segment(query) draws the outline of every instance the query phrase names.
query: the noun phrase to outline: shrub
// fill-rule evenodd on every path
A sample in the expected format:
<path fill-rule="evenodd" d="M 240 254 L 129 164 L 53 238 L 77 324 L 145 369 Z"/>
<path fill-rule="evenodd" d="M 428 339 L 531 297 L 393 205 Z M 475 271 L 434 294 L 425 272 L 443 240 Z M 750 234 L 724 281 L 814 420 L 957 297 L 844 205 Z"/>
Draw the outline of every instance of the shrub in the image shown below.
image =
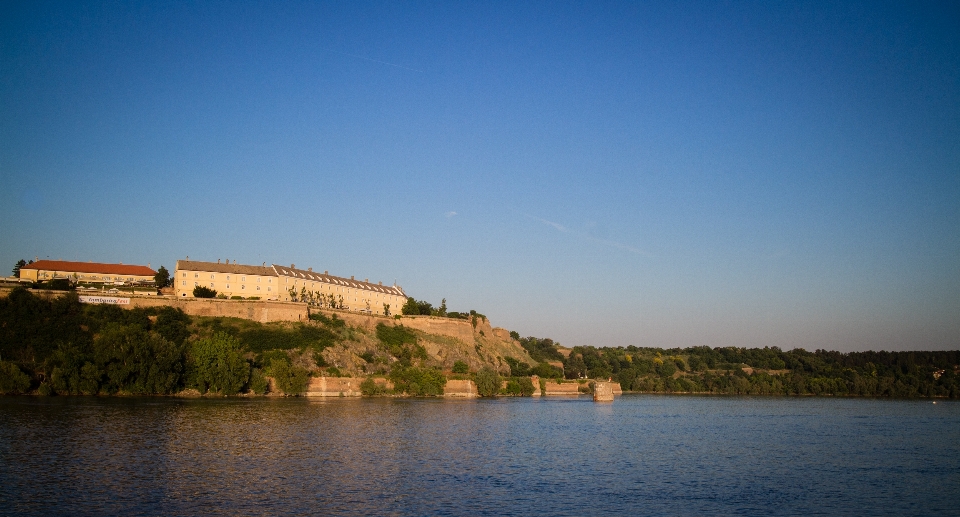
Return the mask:
<path fill-rule="evenodd" d="M 252 392 L 259 395 L 265 394 L 269 388 L 269 383 L 261 368 L 254 368 L 251 372 L 249 387 Z"/>
<path fill-rule="evenodd" d="M 17 365 L 13 363 L 4 361 L 0 361 L 0 394 L 17 394 L 26 392 L 30 386 L 30 377 L 21 371 Z"/>
<path fill-rule="evenodd" d="M 224 395 L 232 395 L 238 393 L 247 382 L 250 375 L 250 366 L 243 357 L 240 342 L 235 338 L 223 332 L 218 332 L 211 338 L 197 340 L 192 344 L 188 366 L 189 370 L 188 383 L 203 393 L 209 391 L 218 392 Z"/>
<path fill-rule="evenodd" d="M 213 289 L 198 285 L 193 289 L 193 296 L 197 298 L 213 298 L 217 296 L 217 291 Z"/>
<path fill-rule="evenodd" d="M 459 360 L 454 363 L 452 371 L 458 374 L 464 374 L 469 372 L 469 367 L 467 363 Z"/>
<path fill-rule="evenodd" d="M 484 397 L 491 397 L 495 396 L 499 393 L 502 380 L 498 372 L 489 366 L 485 366 L 477 372 L 475 381 L 479 396 Z"/>
<path fill-rule="evenodd" d="M 267 370 L 274 379 L 278 388 L 286 394 L 300 394 L 306 391 L 308 380 L 308 371 L 301 367 L 291 365 L 288 358 L 272 360 L 270 365 Z"/>
<path fill-rule="evenodd" d="M 238 295 L 234 295 L 229 298 L 232 300 L 242 300 L 245 299 L 241 296 Z"/>
<path fill-rule="evenodd" d="M 446 383 L 446 378 L 441 371 L 431 368 L 421 368 L 413 367 L 405 368 L 401 365 L 397 365 L 390 373 L 390 378 L 393 382 L 397 393 L 405 393 L 414 396 L 439 396 L 443 394 L 443 390 Z"/>
<path fill-rule="evenodd" d="M 377 396 L 382 395 L 386 393 L 385 387 L 376 382 L 373 378 L 367 378 L 360 384 L 360 388 L 361 392 L 364 396 Z"/>

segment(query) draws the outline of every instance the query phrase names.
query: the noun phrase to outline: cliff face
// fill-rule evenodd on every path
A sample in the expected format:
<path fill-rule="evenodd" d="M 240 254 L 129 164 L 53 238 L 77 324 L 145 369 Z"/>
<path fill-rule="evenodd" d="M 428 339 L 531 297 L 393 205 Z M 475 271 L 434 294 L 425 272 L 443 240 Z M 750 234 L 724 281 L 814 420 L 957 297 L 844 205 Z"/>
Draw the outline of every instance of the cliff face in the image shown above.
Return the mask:
<path fill-rule="evenodd" d="M 509 373 L 509 365 L 505 362 L 505 357 L 512 357 L 532 365 L 537 364 L 519 343 L 511 338 L 508 330 L 491 326 L 488 320 L 478 318 L 475 326 L 473 321 L 429 316 L 403 316 L 399 319 L 335 311 L 314 311 L 330 316 L 334 314 L 351 326 L 361 330 L 364 335 L 352 341 L 345 341 L 340 345 L 324 352 L 327 361 L 349 371 L 362 371 L 363 365 L 356 359 L 376 343 L 375 333 L 377 324 L 399 325 L 415 331 L 418 337 L 418 343 L 425 348 L 432 362 L 446 370 L 451 370 L 455 361 L 463 361 L 473 370 L 477 370 L 488 364 L 505 374 Z"/>

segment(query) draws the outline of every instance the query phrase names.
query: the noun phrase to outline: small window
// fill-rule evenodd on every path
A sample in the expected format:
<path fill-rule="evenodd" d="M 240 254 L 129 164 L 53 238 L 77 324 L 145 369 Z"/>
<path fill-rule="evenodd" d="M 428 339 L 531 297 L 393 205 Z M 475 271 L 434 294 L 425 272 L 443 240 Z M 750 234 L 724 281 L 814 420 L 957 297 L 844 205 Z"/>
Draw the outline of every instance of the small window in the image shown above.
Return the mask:
<path fill-rule="evenodd" d="M 186 278 L 187 275 L 186 272 L 183 272 L 182 275 L 183 278 Z"/>
<path fill-rule="evenodd" d="M 257 286 L 256 289 L 258 291 L 260 290 L 260 286 Z"/>
<path fill-rule="evenodd" d="M 245 281 L 246 280 L 244 275 L 243 277 L 242 275 L 241 280 L 241 281 Z"/>
<path fill-rule="evenodd" d="M 194 277 L 197 278 L 199 277 L 199 274 L 197 273 L 195 273 Z"/>
<path fill-rule="evenodd" d="M 195 282 L 194 284 L 195 286 L 199 286 L 198 282 Z"/>
<path fill-rule="evenodd" d="M 187 283 L 184 279 L 182 282 L 182 286 L 186 286 L 186 282 Z"/>
<path fill-rule="evenodd" d="M 230 286 L 228 283 L 226 286 L 227 290 L 228 288 L 229 290 Z"/>
<path fill-rule="evenodd" d="M 244 290 L 245 288 L 245 287 L 243 284 L 241 287 L 241 290 Z"/>
<path fill-rule="evenodd" d="M 210 277 L 211 279 L 215 279 L 215 275 L 213 274 L 211 274 Z"/>
<path fill-rule="evenodd" d="M 212 288 L 214 287 L 214 283 L 210 283 L 210 287 Z"/>
<path fill-rule="evenodd" d="M 270 291 L 271 291 L 271 287 L 268 287 L 267 290 Z"/>

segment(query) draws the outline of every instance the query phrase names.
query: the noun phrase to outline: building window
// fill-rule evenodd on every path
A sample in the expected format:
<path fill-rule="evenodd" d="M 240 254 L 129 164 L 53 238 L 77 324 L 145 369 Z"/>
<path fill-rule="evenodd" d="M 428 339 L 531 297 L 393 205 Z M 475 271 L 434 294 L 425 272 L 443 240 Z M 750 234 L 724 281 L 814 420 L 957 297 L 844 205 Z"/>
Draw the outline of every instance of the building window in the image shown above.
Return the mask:
<path fill-rule="evenodd" d="M 242 276 L 241 279 L 242 282 L 245 281 L 245 276 Z"/>
<path fill-rule="evenodd" d="M 229 283 L 228 285 L 227 283 L 226 288 L 229 289 L 230 287 Z"/>
<path fill-rule="evenodd" d="M 259 276 L 257 279 L 258 284 L 259 283 L 261 282 L 261 278 Z"/>
<path fill-rule="evenodd" d="M 272 290 L 271 287 L 268 287 L 267 290 L 268 292 Z"/>
<path fill-rule="evenodd" d="M 210 288 L 213 288 L 214 287 L 214 283 L 210 283 Z"/>
<path fill-rule="evenodd" d="M 187 283 L 184 279 L 182 282 L 182 286 L 186 286 L 186 282 Z"/>
<path fill-rule="evenodd" d="M 258 285 L 256 289 L 258 292 L 260 289 L 260 288 Z"/>
<path fill-rule="evenodd" d="M 211 274 L 210 277 L 211 279 L 215 279 L 215 275 L 213 274 Z"/>
<path fill-rule="evenodd" d="M 182 275 L 183 278 L 186 278 L 187 275 L 186 272 L 183 272 Z"/>
<path fill-rule="evenodd" d="M 245 287 L 243 284 L 241 287 L 241 290 L 244 290 L 245 288 Z"/>
<path fill-rule="evenodd" d="M 194 277 L 197 278 L 199 277 L 199 274 L 197 273 L 195 273 Z"/>
<path fill-rule="evenodd" d="M 199 285 L 198 282 L 195 282 L 194 285 L 197 286 Z"/>

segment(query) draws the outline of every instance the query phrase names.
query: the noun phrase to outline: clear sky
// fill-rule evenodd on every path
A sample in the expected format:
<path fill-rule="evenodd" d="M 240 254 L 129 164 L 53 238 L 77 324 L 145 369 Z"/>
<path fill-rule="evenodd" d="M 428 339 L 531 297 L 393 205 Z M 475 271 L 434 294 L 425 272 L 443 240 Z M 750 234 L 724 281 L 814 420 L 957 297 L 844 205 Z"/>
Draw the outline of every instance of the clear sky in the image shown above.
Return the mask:
<path fill-rule="evenodd" d="M 3 2 L 0 19 L 0 263 L 8 276 L 17 259 L 42 258 L 174 266 L 176 259 L 290 264 L 402 285 L 409 295 L 457 310 L 477 309 L 499 326 L 575 346 L 732 346 L 851 350 L 960 349 L 960 5 L 955 2 L 426 2 Z"/>

